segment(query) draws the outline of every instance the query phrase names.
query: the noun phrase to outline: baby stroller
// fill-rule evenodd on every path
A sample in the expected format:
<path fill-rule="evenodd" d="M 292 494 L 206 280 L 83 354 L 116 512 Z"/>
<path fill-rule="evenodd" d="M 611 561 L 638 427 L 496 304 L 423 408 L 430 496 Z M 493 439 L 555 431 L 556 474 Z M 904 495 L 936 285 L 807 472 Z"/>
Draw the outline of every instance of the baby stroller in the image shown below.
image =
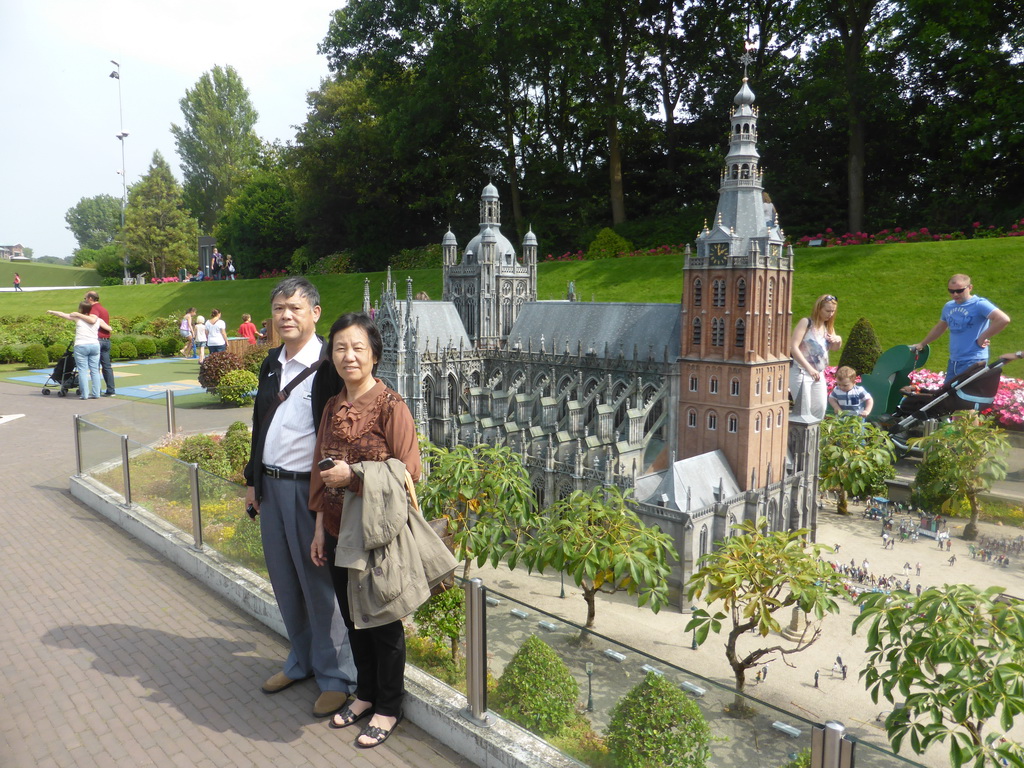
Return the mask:
<path fill-rule="evenodd" d="M 945 417 L 957 411 L 973 410 L 980 411 L 992 405 L 1000 385 L 1001 371 L 1007 361 L 1000 357 L 990 364 L 980 361 L 970 368 L 946 382 L 938 390 L 904 388 L 904 396 L 896 409 L 881 425 L 886 428 L 900 453 L 907 453 L 906 441 L 910 436 L 911 430 L 929 419 Z"/>
<path fill-rule="evenodd" d="M 52 372 L 43 386 L 42 395 L 50 395 L 50 387 L 58 387 L 58 397 L 64 397 L 70 389 L 79 389 L 79 378 L 73 352 L 73 345 L 69 344 L 67 350 L 56 363 Z"/>

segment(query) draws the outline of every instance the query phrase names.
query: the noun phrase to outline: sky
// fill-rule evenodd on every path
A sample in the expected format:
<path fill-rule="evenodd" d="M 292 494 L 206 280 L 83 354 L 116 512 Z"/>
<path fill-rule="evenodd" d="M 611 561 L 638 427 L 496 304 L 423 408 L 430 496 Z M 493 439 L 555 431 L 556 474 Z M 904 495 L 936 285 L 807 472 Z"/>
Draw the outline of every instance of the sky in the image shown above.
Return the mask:
<path fill-rule="evenodd" d="M 70 256 L 77 245 L 63 217 L 81 198 L 108 194 L 120 199 L 122 191 L 118 80 L 109 77 L 120 63 L 120 107 L 123 111 L 125 177 L 129 186 L 146 173 L 155 150 L 159 150 L 181 181 L 180 163 L 169 127 L 183 120 L 179 102 L 205 72 L 229 64 L 237 70 L 260 117 L 255 130 L 264 141 L 292 141 L 306 114 L 306 95 L 328 75 L 327 60 L 316 51 L 327 32 L 332 12 L 343 5 L 345 0 L 299 0 L 293 3 L 263 0 L 0 0 L 0 244 L 31 247 L 35 256 Z"/>

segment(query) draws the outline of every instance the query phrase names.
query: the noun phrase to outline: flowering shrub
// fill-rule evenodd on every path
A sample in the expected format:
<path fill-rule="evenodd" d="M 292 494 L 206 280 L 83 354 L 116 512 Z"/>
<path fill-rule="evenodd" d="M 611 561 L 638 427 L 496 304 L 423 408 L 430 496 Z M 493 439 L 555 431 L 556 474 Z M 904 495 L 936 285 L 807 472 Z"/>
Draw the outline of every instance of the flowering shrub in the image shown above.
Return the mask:
<path fill-rule="evenodd" d="M 174 283 L 180 282 L 177 276 L 171 277 L 165 277 L 161 278 L 153 277 L 150 280 L 151 284 Z"/>
<path fill-rule="evenodd" d="M 906 229 L 899 227 L 884 229 L 874 234 L 864 232 L 837 234 L 829 227 L 815 235 L 805 235 L 796 241 L 795 246 L 808 246 L 811 241 L 820 241 L 823 247 L 834 247 L 854 245 L 936 241 L 1001 237 L 1011 237 L 1024 235 L 1024 217 L 1011 225 L 1007 231 L 991 225 L 986 228 L 979 222 L 973 222 L 971 234 L 956 232 L 939 234 L 933 233 L 926 227 L 915 229 Z"/>
<path fill-rule="evenodd" d="M 283 269 L 274 269 L 272 270 L 264 270 L 259 274 L 259 279 L 276 278 L 283 278 L 288 276 L 287 270 Z"/>

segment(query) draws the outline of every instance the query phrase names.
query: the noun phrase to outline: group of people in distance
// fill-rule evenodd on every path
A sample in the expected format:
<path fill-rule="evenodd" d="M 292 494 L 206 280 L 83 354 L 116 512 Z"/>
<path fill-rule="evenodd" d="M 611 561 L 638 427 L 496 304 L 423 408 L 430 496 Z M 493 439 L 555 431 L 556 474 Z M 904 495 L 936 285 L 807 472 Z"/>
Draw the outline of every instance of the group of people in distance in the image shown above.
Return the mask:
<path fill-rule="evenodd" d="M 816 301 L 810 315 L 798 321 L 792 332 L 790 390 L 797 413 L 819 420 L 823 417 L 829 403 L 835 412 L 847 412 L 866 418 L 871 412 L 874 403 L 868 391 L 856 383 L 858 372 L 846 365 L 836 370 L 836 384 L 831 393 L 826 393 L 824 370 L 828 364 L 829 353 L 842 347 L 842 338 L 834 332 L 838 302 L 836 296 L 824 293 Z M 919 351 L 949 331 L 950 357 L 945 379 L 951 379 L 977 363 L 988 361 L 990 340 L 1010 323 L 1010 317 L 987 299 L 972 295 L 971 277 L 957 273 L 948 280 L 947 288 L 950 298 L 943 307 L 939 320 L 920 342 L 908 346 Z M 1020 351 L 1002 356 L 1006 360 L 1024 357 Z"/>
<path fill-rule="evenodd" d="M 271 294 L 272 326 L 282 345 L 271 350 L 262 364 L 254 409 L 251 458 L 245 470 L 247 512 L 259 518 L 266 565 L 292 647 L 282 669 L 263 683 L 262 692 L 272 695 L 313 677 L 320 691 L 312 710 L 314 717 L 329 717 L 331 728 L 344 729 L 366 720 L 355 739 L 356 747 L 373 748 L 387 741 L 403 717 L 405 657 L 404 618 L 429 597 L 431 587 L 455 568 L 455 560 L 436 534 L 417 535 L 413 522 L 419 514 L 403 490 L 420 477 L 421 462 L 414 420 L 402 398 L 373 374 L 384 350 L 381 333 L 366 313 L 345 313 L 334 322 L 325 341 L 315 334 L 321 311 L 318 290 L 304 277 L 289 277 L 277 284 Z M 398 514 L 407 538 L 397 550 L 383 557 L 375 546 L 391 546 L 397 540 L 374 541 L 369 533 L 392 528 Z"/>
<path fill-rule="evenodd" d="M 194 275 L 189 272 L 185 272 L 184 282 L 202 282 L 208 278 L 215 280 L 235 280 L 237 272 L 236 266 L 231 255 L 223 256 L 215 246 L 209 260 L 209 276 L 200 268 Z"/>
<path fill-rule="evenodd" d="M 179 353 L 181 357 L 189 358 L 196 357 L 201 365 L 207 355 L 227 350 L 227 335 L 226 324 L 219 309 L 213 308 L 209 319 L 197 314 L 196 307 L 190 307 L 179 322 L 179 333 L 185 343 Z M 266 338 L 266 322 L 259 330 L 252 322 L 250 314 L 244 314 L 237 333 L 248 340 L 249 344 L 254 345 Z"/>

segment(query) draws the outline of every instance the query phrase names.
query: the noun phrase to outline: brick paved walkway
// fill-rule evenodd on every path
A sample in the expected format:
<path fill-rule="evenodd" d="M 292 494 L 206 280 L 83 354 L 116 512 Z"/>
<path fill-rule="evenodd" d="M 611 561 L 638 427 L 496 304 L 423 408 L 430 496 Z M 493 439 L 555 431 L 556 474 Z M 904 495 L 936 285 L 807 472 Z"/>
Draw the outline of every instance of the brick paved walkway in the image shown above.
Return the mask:
<path fill-rule="evenodd" d="M 261 695 L 258 684 L 281 667 L 286 643 L 69 496 L 67 478 L 75 471 L 71 415 L 117 406 L 115 401 L 44 398 L 36 388 L 0 383 L 0 417 L 24 413 L 21 419 L 0 419 L 0 450 L 4 472 L 0 501 L 0 765 L 4 768 L 178 766 L 192 768 L 239 766 L 412 766 L 416 768 L 471 765 L 407 721 L 385 747 L 360 751 L 351 746 L 355 733 L 333 731 L 309 713 L 318 691 L 310 681 L 273 696 Z"/>

